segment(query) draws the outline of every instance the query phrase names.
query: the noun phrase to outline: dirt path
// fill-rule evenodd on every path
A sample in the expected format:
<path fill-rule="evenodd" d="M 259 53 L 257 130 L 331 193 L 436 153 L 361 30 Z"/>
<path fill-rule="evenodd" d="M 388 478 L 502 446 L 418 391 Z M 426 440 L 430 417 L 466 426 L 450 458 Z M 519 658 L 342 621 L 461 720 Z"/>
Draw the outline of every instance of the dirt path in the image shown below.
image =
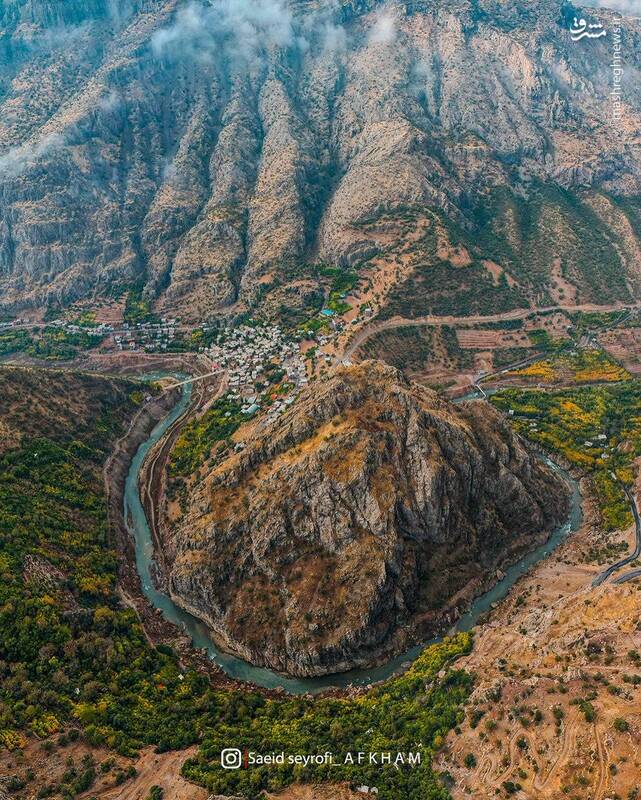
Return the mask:
<path fill-rule="evenodd" d="M 209 794 L 206 790 L 187 781 L 181 775 L 181 767 L 187 759 L 196 754 L 197 748 L 193 747 L 188 750 L 159 754 L 150 749 L 143 752 L 135 765 L 137 772 L 136 777 L 120 786 L 103 790 L 97 793 L 94 789 L 80 796 L 82 800 L 95 797 L 99 800 L 145 800 L 153 786 L 160 786 L 164 791 L 163 800 L 207 800 Z"/>
<path fill-rule="evenodd" d="M 539 770 L 534 781 L 534 786 L 538 791 L 545 789 L 561 767 L 565 765 L 569 757 L 575 746 L 577 733 L 577 720 L 576 716 L 567 719 L 565 724 L 561 748 L 554 762 L 544 778 Z"/>
<path fill-rule="evenodd" d="M 467 316 L 442 316 L 430 315 L 411 319 L 396 317 L 368 324 L 357 332 L 348 343 L 342 354 L 336 355 L 336 362 L 345 359 L 350 359 L 367 340 L 381 331 L 405 327 L 471 325 L 492 322 L 500 322 L 523 319 L 533 314 L 549 313 L 554 311 L 567 312 L 587 312 L 602 313 L 641 308 L 641 303 L 627 304 L 616 303 L 605 305 L 590 304 L 572 305 L 558 305 L 520 309 L 516 309 L 506 312 L 483 316 L 479 315 Z"/>
<path fill-rule="evenodd" d="M 594 724 L 594 735 L 597 747 L 599 776 L 594 795 L 594 800 L 601 800 L 605 792 L 607 775 L 607 752 L 603 742 L 603 737 L 598 726 Z"/>

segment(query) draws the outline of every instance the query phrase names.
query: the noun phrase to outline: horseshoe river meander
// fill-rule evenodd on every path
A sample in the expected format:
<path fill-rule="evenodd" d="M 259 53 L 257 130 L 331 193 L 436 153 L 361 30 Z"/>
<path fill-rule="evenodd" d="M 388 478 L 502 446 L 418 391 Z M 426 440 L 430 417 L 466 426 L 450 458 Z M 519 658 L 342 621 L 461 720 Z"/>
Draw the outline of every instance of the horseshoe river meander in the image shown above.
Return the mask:
<path fill-rule="evenodd" d="M 285 676 L 268 669 L 254 666 L 217 648 L 203 623 L 177 606 L 169 597 L 155 588 L 150 574 L 154 553 L 152 537 L 140 498 L 138 481 L 141 467 L 148 452 L 163 436 L 167 430 L 186 410 L 191 398 L 191 384 L 185 384 L 181 399 L 168 415 L 156 425 L 149 438 L 141 445 L 131 463 L 125 486 L 124 510 L 128 528 L 135 541 L 136 560 L 144 594 L 152 605 L 160 609 L 166 619 L 184 629 L 191 638 L 195 647 L 206 649 L 210 658 L 224 670 L 230 677 L 272 689 L 279 687 L 294 694 L 318 692 L 328 688 L 352 685 L 365 685 L 388 678 L 401 669 L 403 665 L 415 659 L 426 646 L 439 640 L 435 639 L 414 647 L 380 666 L 369 669 L 356 669 L 348 672 L 314 678 L 294 678 Z M 549 464 L 571 488 L 571 505 L 569 517 L 544 544 L 527 554 L 506 570 L 505 576 L 488 591 L 477 598 L 466 613 L 458 620 L 451 632 L 470 630 L 494 603 L 504 598 L 513 584 L 534 565 L 546 557 L 572 532 L 580 527 L 582 517 L 581 496 L 577 484 L 565 470 L 547 459 Z"/>

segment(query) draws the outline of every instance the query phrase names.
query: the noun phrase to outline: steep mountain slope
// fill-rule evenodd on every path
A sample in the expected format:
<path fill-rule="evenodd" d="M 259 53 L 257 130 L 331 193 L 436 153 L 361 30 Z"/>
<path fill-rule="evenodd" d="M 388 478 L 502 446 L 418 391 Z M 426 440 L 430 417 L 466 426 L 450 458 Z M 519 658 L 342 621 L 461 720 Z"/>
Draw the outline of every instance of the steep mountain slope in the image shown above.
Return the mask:
<path fill-rule="evenodd" d="M 488 291 L 494 306 L 518 306 L 546 296 L 553 268 L 578 287 L 577 300 L 626 299 L 640 292 L 639 237 L 641 222 L 641 39 L 638 22 L 599 11 L 609 36 L 572 43 L 569 30 L 573 17 L 589 14 L 559 0 L 534 0 L 523 5 L 499 0 L 418 0 L 414 2 L 242 0 L 206 3 L 177 0 L 103 0 L 57 3 L 47 0 L 17 0 L 0 8 L 0 303 L 14 309 L 30 303 L 65 302 L 142 283 L 148 296 L 192 319 L 225 309 L 259 306 L 267 315 L 307 306 L 316 288 L 305 265 L 320 259 L 356 265 L 404 240 L 414 231 L 417 213 L 432 225 L 414 249 L 414 275 L 391 299 L 391 310 L 408 313 L 437 296 L 437 308 L 472 305 Z M 625 66 L 620 117 L 613 119 L 611 58 L 615 29 L 619 27 Z M 447 240 L 469 248 L 468 268 L 450 263 Z M 495 288 L 483 260 L 503 266 L 507 278 Z"/>
<path fill-rule="evenodd" d="M 164 544 L 169 586 L 176 601 L 207 622 L 220 641 L 250 661 L 299 675 L 321 674 L 370 663 L 415 637 L 431 632 L 484 583 L 491 580 L 497 565 L 539 542 L 566 513 L 566 488 L 512 433 L 502 417 L 482 404 L 450 405 L 433 392 L 405 381 L 396 370 L 368 361 L 356 367 L 341 369 L 319 388 L 309 388 L 283 417 L 248 439 L 244 450 L 210 463 L 203 480 L 191 489 L 187 510 Z"/>

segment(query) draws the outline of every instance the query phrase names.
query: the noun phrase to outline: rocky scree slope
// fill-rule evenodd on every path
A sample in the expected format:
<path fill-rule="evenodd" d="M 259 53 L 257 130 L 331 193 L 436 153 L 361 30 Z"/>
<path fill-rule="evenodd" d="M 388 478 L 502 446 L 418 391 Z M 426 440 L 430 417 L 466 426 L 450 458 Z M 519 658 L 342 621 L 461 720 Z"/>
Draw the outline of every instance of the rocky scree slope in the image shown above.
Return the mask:
<path fill-rule="evenodd" d="M 163 544 L 168 557 L 168 583 L 174 600 L 207 623 L 219 643 L 250 661 L 295 675 L 319 675 L 374 663 L 452 620 L 456 607 L 493 580 L 496 567 L 541 542 L 568 512 L 567 488 L 526 446 L 497 412 L 482 403 L 449 404 L 432 391 L 406 381 L 397 370 L 370 361 L 338 370 L 325 384 L 308 388 L 285 415 L 247 440 L 245 449 L 210 465 L 206 475 L 192 487 L 187 510 Z"/>
<path fill-rule="evenodd" d="M 478 243 L 473 257 L 497 260 L 516 284 L 504 288 L 506 306 L 545 299 L 553 268 L 578 287 L 577 300 L 627 299 L 639 294 L 641 209 L 641 38 L 638 23 L 600 10 L 609 37 L 572 44 L 569 32 L 572 16 L 590 14 L 562 0 L 531 0 L 523 4 L 499 0 L 329 1 L 231 0 L 227 3 L 178 0 L 15 0 L 0 9 L 0 304 L 14 311 L 26 305 L 59 304 L 142 284 L 147 297 L 190 318 L 248 306 L 268 316 L 286 310 L 303 315 L 318 304 L 318 285 L 304 265 L 316 260 L 358 265 L 410 234 L 409 209 L 443 220 L 450 236 Z M 619 27 L 626 68 L 620 120 L 612 120 L 611 44 L 614 27 Z M 455 285 L 468 274 L 462 269 L 426 276 L 426 297 L 442 284 Z M 419 265 L 435 257 L 431 242 L 416 254 Z M 382 229 L 370 224 L 388 214 Z"/>

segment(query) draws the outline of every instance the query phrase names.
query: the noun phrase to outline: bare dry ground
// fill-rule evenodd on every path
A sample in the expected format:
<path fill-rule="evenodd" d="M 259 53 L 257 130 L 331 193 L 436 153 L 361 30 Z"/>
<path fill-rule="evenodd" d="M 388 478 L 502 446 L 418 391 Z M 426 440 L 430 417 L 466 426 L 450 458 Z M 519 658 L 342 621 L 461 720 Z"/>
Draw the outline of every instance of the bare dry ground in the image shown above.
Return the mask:
<path fill-rule="evenodd" d="M 95 798 L 99 800 L 145 800 L 152 786 L 157 785 L 164 789 L 164 800 L 206 800 L 209 795 L 207 791 L 183 779 L 179 773 L 185 760 L 195 753 L 196 748 L 178 752 L 155 754 L 153 748 L 146 748 L 136 760 L 122 758 L 105 749 L 91 747 L 79 741 L 63 746 L 56 745 L 53 739 L 48 744 L 32 738 L 22 753 L 17 752 L 11 753 L 4 749 L 0 753 L 0 776 L 24 775 L 27 770 L 33 770 L 33 777 L 27 785 L 27 797 L 47 796 L 38 794 L 46 787 L 60 782 L 64 774 L 73 766 L 80 771 L 84 757 L 91 756 L 96 766 L 96 779 L 90 790 L 78 796 L 80 800 Z M 135 774 L 130 777 L 127 771 L 133 767 Z"/>
<path fill-rule="evenodd" d="M 641 374 L 641 328 L 619 328 L 605 332 L 599 336 L 599 342 L 613 359 L 619 362 L 631 373 L 637 375 Z"/>
<path fill-rule="evenodd" d="M 352 792 L 347 786 L 341 785 L 294 785 L 275 795 L 268 795 L 269 800 L 356 800 L 365 796 Z"/>
<path fill-rule="evenodd" d="M 509 597 L 493 611 L 489 620 L 477 629 L 474 650 L 460 665 L 477 673 L 478 680 L 464 724 L 450 735 L 438 766 L 453 776 L 453 799 L 506 797 L 513 793 L 522 798 L 593 800 L 628 796 L 641 782 L 641 689 L 635 684 L 641 674 L 641 584 L 633 582 L 619 586 L 609 583 L 593 589 L 590 582 L 602 567 L 585 561 L 589 548 L 601 545 L 602 536 L 588 505 L 585 525 L 570 540 L 515 585 Z M 633 531 L 620 533 L 632 544 Z"/>

